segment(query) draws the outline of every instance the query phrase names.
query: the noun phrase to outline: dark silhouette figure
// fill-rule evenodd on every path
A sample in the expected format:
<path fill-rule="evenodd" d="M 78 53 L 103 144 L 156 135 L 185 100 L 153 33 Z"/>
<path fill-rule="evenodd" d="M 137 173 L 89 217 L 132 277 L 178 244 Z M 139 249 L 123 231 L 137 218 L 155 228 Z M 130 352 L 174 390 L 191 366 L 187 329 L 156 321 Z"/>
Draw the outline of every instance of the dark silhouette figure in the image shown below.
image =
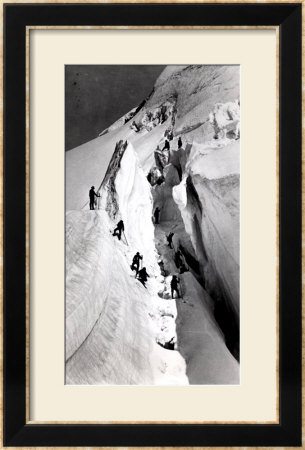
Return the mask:
<path fill-rule="evenodd" d="M 139 271 L 140 261 L 141 260 L 143 260 L 143 255 L 142 257 L 138 251 L 134 256 L 133 259 L 131 267 L 132 272 L 134 270 L 135 270 L 137 275 Z"/>
<path fill-rule="evenodd" d="M 94 210 L 95 208 L 95 197 L 99 197 L 101 196 L 95 193 L 95 188 L 93 185 L 89 191 L 89 204 L 90 210 Z"/>
<path fill-rule="evenodd" d="M 120 220 L 117 225 L 113 232 L 113 236 L 117 236 L 120 241 L 121 239 L 121 235 L 123 231 L 124 233 L 124 224 L 123 220 Z"/>
<path fill-rule="evenodd" d="M 168 246 L 171 248 L 173 248 L 172 240 L 174 235 L 174 233 L 172 232 L 167 236 Z"/>
<path fill-rule="evenodd" d="M 170 150 L 170 144 L 168 140 L 166 138 L 163 149 L 162 150 L 162 151 L 166 149 Z"/>
<path fill-rule="evenodd" d="M 161 124 L 167 120 L 166 107 L 164 104 L 161 108 Z"/>
<path fill-rule="evenodd" d="M 139 132 L 140 130 L 140 129 L 136 122 L 134 121 L 133 120 L 132 125 L 135 129 L 136 132 Z"/>
<path fill-rule="evenodd" d="M 155 225 L 156 224 L 158 224 L 159 223 L 160 209 L 161 208 L 157 207 L 154 212 Z"/>
<path fill-rule="evenodd" d="M 174 298 L 174 291 L 175 293 L 176 291 L 178 299 L 180 296 L 179 290 L 178 288 L 178 284 L 180 284 L 180 281 L 176 275 L 173 275 L 171 282 L 171 295 L 173 300 Z"/>
<path fill-rule="evenodd" d="M 182 142 L 181 137 L 179 137 L 178 142 L 178 149 L 182 147 Z"/>
<path fill-rule="evenodd" d="M 137 276 L 139 281 L 142 283 L 145 288 L 146 288 L 146 287 L 145 283 L 147 282 L 147 278 L 150 277 L 146 271 L 146 268 L 144 267 L 139 271 Z"/>

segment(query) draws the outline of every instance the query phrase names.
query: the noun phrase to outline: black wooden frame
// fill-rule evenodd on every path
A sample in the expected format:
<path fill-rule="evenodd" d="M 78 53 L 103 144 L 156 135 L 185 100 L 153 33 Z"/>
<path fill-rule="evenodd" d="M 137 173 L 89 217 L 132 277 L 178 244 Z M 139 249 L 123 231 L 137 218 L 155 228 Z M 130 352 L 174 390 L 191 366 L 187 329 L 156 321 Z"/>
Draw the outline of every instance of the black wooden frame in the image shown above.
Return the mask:
<path fill-rule="evenodd" d="M 301 13 L 302 7 L 300 3 L 262 4 L 4 4 L 4 258 L 4 385 L 4 446 L 214 446 L 301 446 L 301 169 Z M 26 26 L 33 25 L 135 25 L 177 25 L 236 26 L 271 25 L 279 26 L 280 40 L 280 264 L 280 424 L 218 424 L 214 425 L 182 424 L 132 424 L 98 425 L 94 424 L 56 425 L 26 424 L 26 412 L 25 383 L 26 379 L 25 354 L 26 331 L 25 312 L 25 227 L 26 223 L 25 170 L 25 99 Z"/>

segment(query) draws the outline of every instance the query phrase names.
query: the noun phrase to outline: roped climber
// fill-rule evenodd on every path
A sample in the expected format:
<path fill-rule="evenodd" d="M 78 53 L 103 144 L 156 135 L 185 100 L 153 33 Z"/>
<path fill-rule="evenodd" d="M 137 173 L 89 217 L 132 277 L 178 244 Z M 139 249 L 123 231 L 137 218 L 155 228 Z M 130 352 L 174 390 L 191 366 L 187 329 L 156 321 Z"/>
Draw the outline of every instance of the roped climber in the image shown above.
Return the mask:
<path fill-rule="evenodd" d="M 170 150 L 170 144 L 168 140 L 166 138 L 165 141 L 164 146 L 162 150 L 162 151 L 166 149 Z"/>
<path fill-rule="evenodd" d="M 178 288 L 178 284 L 180 284 L 180 282 L 179 278 L 175 275 L 172 276 L 171 285 L 171 295 L 173 300 L 174 298 L 174 291 L 175 293 L 176 291 L 178 299 L 180 296 L 179 290 Z"/>
<path fill-rule="evenodd" d="M 138 273 L 137 277 L 140 282 L 142 283 L 145 288 L 146 288 L 146 287 L 145 283 L 147 282 L 147 278 L 150 277 L 147 272 L 145 267 L 143 267 Z"/>
<path fill-rule="evenodd" d="M 93 185 L 89 191 L 89 204 L 90 210 L 95 210 L 95 197 L 100 197 L 100 195 L 95 193 L 95 188 Z"/>
<path fill-rule="evenodd" d="M 133 258 L 132 265 L 130 266 L 132 271 L 134 270 L 136 271 L 136 275 L 138 275 L 140 263 L 140 260 L 143 260 L 143 255 L 142 257 L 138 251 L 134 256 Z"/>
<path fill-rule="evenodd" d="M 179 150 L 182 146 L 182 141 L 181 137 L 179 137 L 178 142 L 178 148 Z"/>
<path fill-rule="evenodd" d="M 123 220 L 120 220 L 117 224 L 116 228 L 114 230 L 112 235 L 115 236 L 117 236 L 120 241 L 121 239 L 121 235 L 123 231 L 124 233 L 124 224 Z"/>

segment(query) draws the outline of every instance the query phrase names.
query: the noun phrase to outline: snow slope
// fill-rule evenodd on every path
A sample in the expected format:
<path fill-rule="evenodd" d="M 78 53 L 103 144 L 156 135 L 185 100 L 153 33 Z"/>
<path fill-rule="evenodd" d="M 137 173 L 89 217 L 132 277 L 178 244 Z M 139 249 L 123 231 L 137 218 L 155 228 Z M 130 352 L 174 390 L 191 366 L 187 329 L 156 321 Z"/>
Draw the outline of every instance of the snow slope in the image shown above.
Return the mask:
<path fill-rule="evenodd" d="M 116 143 L 121 140 L 128 140 L 133 146 L 141 160 L 142 166 L 144 170 L 148 171 L 152 163 L 154 158 L 152 149 L 156 148 L 159 141 L 163 135 L 166 128 L 166 123 L 149 133 L 145 129 L 136 134 L 130 127 L 130 123 L 127 123 L 121 127 L 99 137 L 70 151 L 66 152 L 66 210 L 81 209 L 87 207 L 88 201 L 88 191 L 93 184 L 97 189 L 100 184 L 104 176 L 114 150 Z"/>
<path fill-rule="evenodd" d="M 94 140 L 66 153 L 66 269 L 66 380 L 68 384 L 232 384 L 239 382 L 238 356 L 239 350 L 239 150 L 240 139 L 239 66 L 168 66 L 160 76 L 149 98 L 102 133 Z M 179 247 L 190 270 L 181 276 L 187 303 L 169 299 L 169 275 L 177 269 L 173 263 L 174 254 L 167 251 L 164 233 L 173 230 L 175 249 Z M 150 277 L 146 289 L 135 279 L 129 265 L 135 252 L 140 250 Z M 93 184 L 101 195 L 98 211 L 88 211 L 88 191 Z M 119 219 L 124 220 L 128 246 L 110 235 Z M 153 225 L 152 214 L 157 205 L 161 208 L 160 228 Z M 168 274 L 165 278 L 161 275 L 158 261 L 165 260 Z M 166 138 L 170 143 L 170 151 L 162 151 Z M 168 342 L 174 344 L 175 351 L 166 349 Z M 178 137 L 182 138 L 182 147 L 178 148 Z M 146 178 L 151 173 L 151 184 Z"/>
<path fill-rule="evenodd" d="M 130 143 L 124 152 L 118 172 L 114 173 L 115 191 L 112 195 L 116 195 L 118 203 L 118 212 L 113 216 L 105 211 L 109 193 L 106 184 L 101 190 L 101 210 L 91 210 L 71 211 L 67 213 L 66 244 L 67 277 L 66 286 L 66 383 L 74 384 L 188 384 L 184 361 L 178 352 L 168 352 L 157 344 L 157 340 L 170 339 L 163 333 L 169 333 L 171 339 L 175 334 L 176 307 L 174 303 L 161 300 L 157 293 L 161 289 L 162 283 L 153 240 L 154 227 L 151 221 L 151 194 L 145 175 L 137 163 L 137 158 Z M 147 290 L 135 279 L 130 267 L 133 255 L 141 248 L 147 270 L 151 276 Z M 127 238 L 129 246 L 113 237 L 111 231 L 120 217 L 124 220 Z M 165 318 L 170 318 L 167 330 L 161 330 Z M 127 232 L 132 228 L 133 232 Z"/>

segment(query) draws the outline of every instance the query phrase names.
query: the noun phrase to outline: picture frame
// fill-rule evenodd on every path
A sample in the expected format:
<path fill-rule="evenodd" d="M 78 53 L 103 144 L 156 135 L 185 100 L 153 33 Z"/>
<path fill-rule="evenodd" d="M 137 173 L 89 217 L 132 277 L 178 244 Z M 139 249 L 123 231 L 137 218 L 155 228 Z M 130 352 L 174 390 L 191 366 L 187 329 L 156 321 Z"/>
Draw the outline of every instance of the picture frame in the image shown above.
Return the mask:
<path fill-rule="evenodd" d="M 3 446 L 25 447 L 60 446 L 88 447 L 95 446 L 151 446 L 187 447 L 234 446 L 302 446 L 302 379 L 302 311 L 301 255 L 302 183 L 302 135 L 301 114 L 302 110 L 301 71 L 302 3 L 240 3 L 228 4 L 206 3 L 183 4 L 177 3 L 125 4 L 10 4 L 4 5 L 4 130 L 3 163 L 4 177 L 3 214 L 4 269 L 3 277 Z M 28 123 L 26 87 L 26 29 L 31 26 L 52 27 L 120 26 L 225 27 L 273 27 L 278 29 L 279 39 L 279 211 L 279 424 L 218 423 L 212 424 L 184 423 L 140 423 L 31 423 L 27 417 L 29 357 L 29 307 L 28 303 L 29 275 L 29 185 L 28 156 L 25 150 L 29 144 L 27 131 Z"/>

